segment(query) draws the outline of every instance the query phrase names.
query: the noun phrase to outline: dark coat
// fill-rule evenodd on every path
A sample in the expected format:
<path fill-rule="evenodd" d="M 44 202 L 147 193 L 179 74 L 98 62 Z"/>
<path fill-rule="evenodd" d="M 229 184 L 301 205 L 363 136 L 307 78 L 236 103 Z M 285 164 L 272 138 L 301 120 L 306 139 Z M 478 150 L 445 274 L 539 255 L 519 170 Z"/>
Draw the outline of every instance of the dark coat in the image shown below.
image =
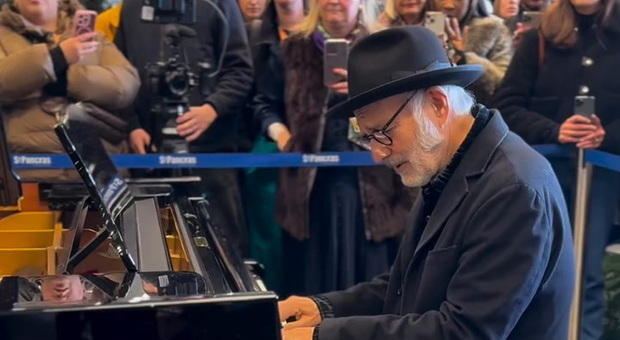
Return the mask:
<path fill-rule="evenodd" d="M 494 111 L 490 120 L 465 154 L 443 191 L 427 225 L 422 231 L 418 222 L 408 228 L 391 272 L 370 282 L 357 285 L 343 292 L 328 293 L 324 296 L 332 303 L 336 318 L 325 319 L 319 326 L 319 340 L 357 340 L 398 339 L 435 340 L 565 340 L 567 336 L 575 272 L 569 221 L 563 196 L 556 178 L 548 162 L 508 129 L 498 112 Z M 412 211 L 411 221 L 422 220 L 422 199 L 418 199 Z M 415 241 L 414 234 L 423 232 L 419 242 Z"/>
<path fill-rule="evenodd" d="M 200 63 L 211 67 L 207 73 L 213 72 L 217 66 L 221 53 L 225 53 L 222 68 L 217 76 L 202 82 L 201 86 L 191 91 L 190 106 L 200 106 L 207 103 L 214 107 L 218 115 L 214 123 L 202 134 L 198 140 L 190 144 L 190 151 L 195 152 L 237 152 L 237 137 L 240 132 L 239 120 L 248 118 L 243 116 L 244 107 L 252 86 L 252 62 L 244 23 L 236 1 L 226 0 L 211 0 L 228 19 L 228 32 L 223 32 L 222 20 L 212 6 L 206 1 L 196 1 L 196 23 L 190 26 L 198 35 L 193 38 L 184 38 L 182 43 L 183 55 L 195 74 L 201 74 Z M 153 114 L 150 110 L 152 94 L 150 94 L 146 85 L 150 84 L 145 68 L 147 64 L 167 59 L 170 55 L 169 48 L 164 41 L 164 25 L 140 22 L 142 2 L 138 1 L 125 1 L 122 8 L 121 18 L 115 41 L 119 48 L 140 72 L 142 83 L 139 96 L 134 105 L 133 118 L 130 122 L 135 129 L 141 127 L 151 134 L 153 127 Z M 228 39 L 225 52 L 223 40 L 227 35 Z"/>
<path fill-rule="evenodd" d="M 285 89 L 285 122 L 292 134 L 289 152 L 314 153 L 319 152 L 323 139 L 328 98 L 328 90 L 323 84 L 323 58 L 322 53 L 311 39 L 294 36 L 284 41 L 282 48 L 282 59 L 284 63 Z M 401 235 L 405 224 L 407 214 L 412 205 L 412 191 L 404 186 L 399 177 L 385 166 L 358 168 L 367 240 L 379 241 Z M 276 206 L 276 217 L 278 222 L 293 236 L 301 240 L 309 238 L 309 208 L 310 196 L 317 170 L 316 168 L 286 168 L 281 170 Z"/>
<path fill-rule="evenodd" d="M 263 133 L 272 123 L 279 122 L 284 122 L 285 118 L 284 109 L 284 73 L 281 54 L 280 42 L 275 5 L 272 1 L 268 6 L 262 18 L 262 24 L 252 47 L 254 64 L 256 93 L 253 98 L 252 105 L 254 118 L 259 125 Z"/>
<path fill-rule="evenodd" d="M 620 154 L 620 116 L 617 111 L 620 100 L 620 77 L 613 74 L 614 70 L 620 70 L 620 15 L 614 18 L 614 27 L 598 34 L 592 29 L 585 33 L 581 30 L 579 46 L 568 49 L 560 49 L 548 41 L 544 42 L 543 64 L 539 66 L 539 34 L 537 30 L 531 30 L 524 34 L 503 81 L 491 103 L 500 110 L 511 130 L 519 135 L 530 144 L 539 144 L 558 143 L 560 125 L 574 113 L 574 97 L 579 94 L 580 87 L 585 86 L 589 90 L 587 95 L 596 96 L 596 111 L 607 133 L 600 149 Z M 591 59 L 591 64 L 583 62 L 586 57 Z"/>

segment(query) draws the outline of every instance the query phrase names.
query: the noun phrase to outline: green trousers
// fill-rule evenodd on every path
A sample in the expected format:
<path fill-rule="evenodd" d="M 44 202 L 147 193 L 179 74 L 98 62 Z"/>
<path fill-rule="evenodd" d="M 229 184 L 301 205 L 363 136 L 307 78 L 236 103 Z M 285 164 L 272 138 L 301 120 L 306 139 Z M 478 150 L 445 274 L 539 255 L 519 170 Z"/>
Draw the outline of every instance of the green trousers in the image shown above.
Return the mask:
<path fill-rule="evenodd" d="M 281 288 L 283 271 L 282 264 L 282 229 L 275 221 L 274 215 L 275 209 L 275 199 L 279 169 L 275 168 L 247 168 L 245 172 L 244 204 L 250 241 L 250 257 L 265 266 L 265 275 L 264 279 L 268 289 L 278 292 Z M 279 152 L 275 143 L 267 140 L 264 136 L 260 136 L 255 143 L 251 153 L 275 153 Z"/>

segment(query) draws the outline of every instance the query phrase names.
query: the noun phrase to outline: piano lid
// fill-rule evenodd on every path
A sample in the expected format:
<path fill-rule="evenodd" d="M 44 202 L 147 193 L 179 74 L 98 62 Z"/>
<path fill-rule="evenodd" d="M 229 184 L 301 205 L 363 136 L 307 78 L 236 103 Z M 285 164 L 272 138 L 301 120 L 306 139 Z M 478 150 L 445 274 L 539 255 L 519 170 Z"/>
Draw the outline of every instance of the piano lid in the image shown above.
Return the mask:
<path fill-rule="evenodd" d="M 115 250 L 120 256 L 128 271 L 136 271 L 136 262 L 131 256 L 124 241 L 122 231 L 117 224 L 119 215 L 130 205 L 134 202 L 134 198 L 123 176 L 119 173 L 103 145 L 96 132 L 96 128 L 89 123 L 88 113 L 79 105 L 69 106 L 63 120 L 55 127 L 55 131 L 81 177 L 92 199 L 102 216 L 103 223 L 109 232 L 110 237 L 114 243 Z"/>

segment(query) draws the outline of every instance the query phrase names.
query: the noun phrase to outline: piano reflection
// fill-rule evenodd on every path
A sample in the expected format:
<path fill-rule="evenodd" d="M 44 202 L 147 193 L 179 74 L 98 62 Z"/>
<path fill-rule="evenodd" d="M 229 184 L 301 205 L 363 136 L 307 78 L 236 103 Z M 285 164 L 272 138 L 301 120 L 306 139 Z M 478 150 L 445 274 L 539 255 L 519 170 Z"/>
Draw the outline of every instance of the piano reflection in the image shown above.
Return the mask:
<path fill-rule="evenodd" d="M 0 282 L 0 339 L 108 340 L 125 339 L 185 340 L 202 339 L 224 340 L 233 339 L 279 339 L 277 312 L 273 294 L 267 292 L 208 295 L 205 279 L 196 273 L 162 272 L 136 273 L 122 273 L 29 277 L 4 277 Z M 242 319 L 245 327 L 237 326 Z"/>

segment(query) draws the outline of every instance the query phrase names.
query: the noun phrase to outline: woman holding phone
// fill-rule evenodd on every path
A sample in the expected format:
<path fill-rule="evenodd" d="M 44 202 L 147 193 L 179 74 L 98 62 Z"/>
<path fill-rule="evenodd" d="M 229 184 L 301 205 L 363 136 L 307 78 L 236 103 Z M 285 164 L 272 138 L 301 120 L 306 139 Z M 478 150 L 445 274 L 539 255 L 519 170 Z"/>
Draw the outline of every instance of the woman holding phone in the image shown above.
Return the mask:
<path fill-rule="evenodd" d="M 443 12 L 447 18 L 445 28 L 448 43 L 454 62 L 459 65 L 483 65 L 485 70 L 483 76 L 468 88 L 473 92 L 477 101 L 488 106 L 489 101 L 503 77 L 513 55 L 513 44 L 510 32 L 504 24 L 503 20 L 491 14 L 489 9 L 484 0 L 432 0 L 431 9 Z"/>
<path fill-rule="evenodd" d="M 398 176 L 385 167 L 322 167 L 318 168 L 287 168 L 281 170 L 276 205 L 276 218 L 285 231 L 284 248 L 284 265 L 286 294 L 311 294 L 346 288 L 389 270 L 397 245 L 397 237 L 401 234 L 411 203 L 408 190 L 402 185 Z M 326 118 L 325 114 L 328 108 L 346 99 L 348 93 L 347 72 L 341 68 L 331 69 L 328 65 L 346 65 L 346 54 L 340 49 L 343 40 L 351 45 L 367 34 L 368 21 L 359 6 L 367 5 L 364 0 L 312 0 L 308 15 L 297 30 L 283 41 L 282 53 L 285 95 L 283 117 L 273 117 L 267 130 L 285 151 L 309 154 L 324 152 L 339 152 L 362 150 L 348 139 L 350 124 L 348 119 Z M 332 39 L 341 39 L 329 47 Z M 330 73 L 335 82 L 328 82 Z"/>
<path fill-rule="evenodd" d="M 427 0 L 385 0 L 384 9 L 377 21 L 379 28 L 385 28 L 408 25 L 423 25 L 425 12 L 427 11 Z"/>
<path fill-rule="evenodd" d="M 119 153 L 126 150 L 126 131 L 121 131 L 124 125 L 123 121 L 111 112 L 129 105 L 133 101 L 140 83 L 137 72 L 115 47 L 93 31 L 94 17 L 84 15 L 76 19 L 81 29 L 74 29 L 74 14 L 83 7 L 75 0 L 13 0 L 3 6 L 0 17 L 0 105 L 3 109 L 2 117 L 7 133 L 10 151 L 14 153 L 65 153 L 53 130 L 58 118 L 66 106 L 75 102 L 82 102 L 96 113 L 98 118 L 93 118 L 94 125 L 109 152 Z M 22 179 L 64 181 L 78 178 L 74 171 L 55 170 L 31 170 L 19 172 Z"/>
<path fill-rule="evenodd" d="M 620 154 L 620 116 L 616 113 L 620 99 L 620 79 L 611 70 L 620 69 L 620 7 L 616 0 L 557 0 L 543 13 L 540 30 L 530 30 L 524 34 L 503 82 L 493 100 L 494 104 L 501 112 L 510 128 L 530 144 L 559 144 L 572 146 L 579 149 L 597 149 Z M 602 335 L 604 306 L 602 261 L 612 225 L 620 187 L 617 174 L 601 168 L 594 168 L 586 244 L 582 330 L 581 340 L 600 339 Z M 573 209 L 573 198 L 575 194 L 576 159 L 550 157 L 551 162 L 563 188 L 569 209 Z M 595 112 L 584 112 L 581 107 L 593 105 Z"/>

